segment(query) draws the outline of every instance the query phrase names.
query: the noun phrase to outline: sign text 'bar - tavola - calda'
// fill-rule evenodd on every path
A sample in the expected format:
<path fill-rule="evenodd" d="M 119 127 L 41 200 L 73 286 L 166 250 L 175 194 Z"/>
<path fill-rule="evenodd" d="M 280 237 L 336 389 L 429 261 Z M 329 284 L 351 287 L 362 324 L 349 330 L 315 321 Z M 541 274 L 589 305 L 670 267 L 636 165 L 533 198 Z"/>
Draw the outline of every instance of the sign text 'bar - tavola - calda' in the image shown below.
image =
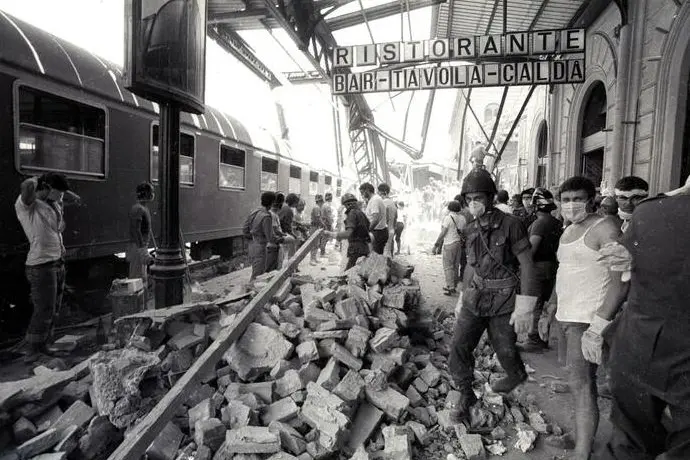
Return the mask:
<path fill-rule="evenodd" d="M 479 87 L 513 85 L 580 83 L 585 80 L 585 29 L 567 29 L 509 33 L 502 35 L 491 35 L 406 42 L 397 42 L 337 47 L 333 49 L 333 60 L 332 89 L 334 94 L 346 94 L 443 88 Z M 409 68 L 388 69 L 384 67 L 355 73 L 350 72 L 351 67 L 386 66 L 408 64 Z M 421 64 L 430 64 L 425 67 L 412 67 Z M 465 65 L 472 61 L 481 63 Z"/>

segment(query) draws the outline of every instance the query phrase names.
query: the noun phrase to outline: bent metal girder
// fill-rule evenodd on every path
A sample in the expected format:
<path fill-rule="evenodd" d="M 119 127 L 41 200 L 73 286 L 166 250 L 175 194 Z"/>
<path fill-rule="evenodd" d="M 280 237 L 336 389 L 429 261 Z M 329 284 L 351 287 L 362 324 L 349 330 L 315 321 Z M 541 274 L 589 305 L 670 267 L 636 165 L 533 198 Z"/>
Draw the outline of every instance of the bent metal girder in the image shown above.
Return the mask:
<path fill-rule="evenodd" d="M 276 6 L 273 0 L 262 0 L 269 13 L 287 33 L 322 77 L 330 83 L 332 50 L 337 44 L 335 39 L 313 0 L 293 0 L 289 2 L 280 0 L 280 6 Z M 373 114 L 365 98 L 361 94 L 343 95 L 344 105 L 348 108 L 350 116 L 349 130 L 353 156 L 360 181 L 369 181 L 375 184 L 382 182 L 391 183 L 385 152 L 378 132 L 367 127 L 367 123 L 373 123 Z"/>

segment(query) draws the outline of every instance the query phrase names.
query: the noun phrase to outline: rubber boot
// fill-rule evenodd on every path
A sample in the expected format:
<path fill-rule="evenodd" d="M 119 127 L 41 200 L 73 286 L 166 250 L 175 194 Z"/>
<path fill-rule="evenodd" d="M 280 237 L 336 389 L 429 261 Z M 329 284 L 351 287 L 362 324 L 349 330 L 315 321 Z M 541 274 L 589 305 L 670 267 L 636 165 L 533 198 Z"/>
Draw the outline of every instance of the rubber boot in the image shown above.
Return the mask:
<path fill-rule="evenodd" d="M 500 379 L 491 384 L 491 389 L 496 393 L 509 393 L 516 387 L 520 384 L 527 380 L 527 373 L 523 373 L 516 376 L 508 376 Z"/>

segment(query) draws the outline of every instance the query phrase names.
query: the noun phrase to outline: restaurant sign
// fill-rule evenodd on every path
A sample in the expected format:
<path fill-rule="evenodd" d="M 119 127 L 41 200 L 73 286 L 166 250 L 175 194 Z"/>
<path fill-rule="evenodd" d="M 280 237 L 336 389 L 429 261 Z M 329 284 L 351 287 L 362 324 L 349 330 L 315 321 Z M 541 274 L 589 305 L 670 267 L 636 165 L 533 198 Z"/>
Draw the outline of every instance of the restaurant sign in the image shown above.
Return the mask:
<path fill-rule="evenodd" d="M 467 37 L 335 47 L 333 53 L 332 90 L 334 94 L 346 94 L 443 88 L 486 87 L 492 86 L 579 83 L 585 80 L 585 29 L 580 29 L 523 32 Z M 352 67 L 366 67 L 383 66 L 375 69 L 359 72 L 351 72 Z M 413 67 L 422 64 L 430 64 L 425 67 Z M 410 66 L 400 69 L 401 64 Z M 467 65 L 470 61 L 478 64 Z"/>

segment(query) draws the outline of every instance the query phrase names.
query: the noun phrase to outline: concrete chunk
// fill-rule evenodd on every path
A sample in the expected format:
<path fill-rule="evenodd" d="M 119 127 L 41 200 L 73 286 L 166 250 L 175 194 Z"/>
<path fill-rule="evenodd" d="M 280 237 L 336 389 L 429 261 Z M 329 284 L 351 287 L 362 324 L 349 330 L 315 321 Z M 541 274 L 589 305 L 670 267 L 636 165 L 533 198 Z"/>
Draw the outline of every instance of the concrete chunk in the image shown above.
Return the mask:
<path fill-rule="evenodd" d="M 24 417 L 20 417 L 13 425 L 13 433 L 15 441 L 20 444 L 24 442 L 29 439 L 33 438 L 37 433 L 37 429 L 35 425 L 29 420 Z"/>
<path fill-rule="evenodd" d="M 247 426 L 242 428 L 229 430 L 226 434 L 225 440 L 213 459 L 219 459 L 226 458 L 225 455 L 237 453 L 242 454 L 250 454 L 275 453 L 280 451 L 280 438 L 276 433 L 272 433 L 268 428 Z"/>
<path fill-rule="evenodd" d="M 345 345 L 348 350 L 356 357 L 362 357 L 366 352 L 369 340 L 371 336 L 371 332 L 367 329 L 361 326 L 355 325 L 348 332 L 348 336 Z"/>
<path fill-rule="evenodd" d="M 384 455 L 388 458 L 399 460 L 411 460 L 411 447 L 410 440 L 407 433 L 407 430 L 402 427 L 396 426 L 388 426 L 383 428 L 382 432 L 385 440 Z"/>
<path fill-rule="evenodd" d="M 204 445 L 210 448 L 211 451 L 215 451 L 220 447 L 223 442 L 225 437 L 226 429 L 222 422 L 219 419 L 213 418 L 205 420 L 197 421 L 195 425 L 194 435 L 194 439 L 198 447 Z"/>
<path fill-rule="evenodd" d="M 213 414 L 211 399 L 207 398 L 195 406 L 189 409 L 188 413 L 189 427 L 190 432 L 194 431 L 195 426 L 198 421 L 208 420 L 208 419 L 212 418 Z"/>
<path fill-rule="evenodd" d="M 81 430 L 77 425 L 73 425 L 63 430 L 62 434 L 62 438 L 56 445 L 53 450 L 56 452 L 64 452 L 68 454 L 78 447 L 81 434 Z"/>
<path fill-rule="evenodd" d="M 468 460 L 482 460 L 486 459 L 486 452 L 482 442 L 481 435 L 477 434 L 465 434 L 459 437 L 459 441 L 461 445 L 463 451 Z"/>
<path fill-rule="evenodd" d="M 405 424 L 408 429 L 413 433 L 415 438 L 420 445 L 425 445 L 429 439 L 428 435 L 428 431 L 426 427 L 421 423 L 416 421 L 410 420 Z"/>
<path fill-rule="evenodd" d="M 354 370 L 350 369 L 340 382 L 335 387 L 333 390 L 334 394 L 335 394 L 347 402 L 354 402 L 358 400 L 363 393 L 365 383 L 361 376 Z"/>
<path fill-rule="evenodd" d="M 295 370 L 291 369 L 285 372 L 285 373 L 280 379 L 276 380 L 275 389 L 277 395 L 282 398 L 286 397 L 291 395 L 297 391 L 303 389 L 305 386 L 300 378 L 299 373 Z"/>
<path fill-rule="evenodd" d="M 42 414 L 37 418 L 35 422 L 36 428 L 38 432 L 42 432 L 46 430 L 55 424 L 57 420 L 61 417 L 63 413 L 61 409 L 57 406 L 54 406 Z"/>
<path fill-rule="evenodd" d="M 416 389 L 413 385 L 410 385 L 406 392 L 406 396 L 410 401 L 411 406 L 417 406 L 425 404 L 425 400 Z"/>
<path fill-rule="evenodd" d="M 330 350 L 333 357 L 348 367 L 357 371 L 362 368 L 363 364 L 361 360 L 352 355 L 346 348 L 334 342 L 330 346 Z"/>
<path fill-rule="evenodd" d="M 383 412 L 370 404 L 365 402 L 360 405 L 353 421 L 351 430 L 345 450 L 349 454 L 362 447 L 372 434 L 382 419 L 384 414 Z"/>
<path fill-rule="evenodd" d="M 345 320 L 350 319 L 354 319 L 360 312 L 359 305 L 359 301 L 355 298 L 351 297 L 339 301 L 335 304 L 334 311 L 341 319 Z"/>
<path fill-rule="evenodd" d="M 268 427 L 271 432 L 279 435 L 282 448 L 294 455 L 300 455 L 306 451 L 306 442 L 301 434 L 291 426 L 284 423 L 273 421 Z"/>
<path fill-rule="evenodd" d="M 279 452 L 269 457 L 267 460 L 297 460 L 297 457 L 294 456 L 285 452 Z"/>
<path fill-rule="evenodd" d="M 171 422 L 169 422 L 163 429 L 147 449 L 146 454 L 150 460 L 174 460 L 178 449 L 184 435 L 178 427 L 178 426 Z"/>
<path fill-rule="evenodd" d="M 321 302 L 323 304 L 330 302 L 334 299 L 336 295 L 336 291 L 335 290 L 326 288 L 319 291 L 315 293 L 314 298 Z"/>
<path fill-rule="evenodd" d="M 240 401 L 233 400 L 229 402 L 228 406 L 221 408 L 221 419 L 223 423 L 227 428 L 232 429 L 240 428 L 249 425 L 251 421 L 252 410 Z"/>
<path fill-rule="evenodd" d="M 393 329 L 386 327 L 382 327 L 377 330 L 373 338 L 368 342 L 373 351 L 378 353 L 382 353 L 393 347 L 397 345 L 399 338 L 397 331 Z"/>
<path fill-rule="evenodd" d="M 76 425 L 80 428 L 85 427 L 96 414 L 93 408 L 82 401 L 78 400 L 73 403 L 60 417 L 52 427 L 60 433 L 72 425 Z"/>
<path fill-rule="evenodd" d="M 348 330 L 355 325 L 355 319 L 340 319 L 338 320 L 333 320 L 322 323 L 317 326 L 316 331 L 318 332 L 334 330 Z"/>
<path fill-rule="evenodd" d="M 47 430 L 43 433 L 26 441 L 17 447 L 16 451 L 20 459 L 27 459 L 45 452 L 59 442 L 61 438 L 61 433 L 54 428 L 52 428 Z"/>
<path fill-rule="evenodd" d="M 313 338 L 321 340 L 323 339 L 327 339 L 342 340 L 346 339 L 348 335 L 348 331 L 344 330 L 330 330 L 326 331 L 319 331 L 313 332 Z"/>
<path fill-rule="evenodd" d="M 429 387 L 435 387 L 439 382 L 441 378 L 441 373 L 433 364 L 429 363 L 425 368 L 420 371 L 420 377 L 426 382 Z"/>
<path fill-rule="evenodd" d="M 256 323 L 251 323 L 247 328 L 241 338 L 231 346 L 224 356 L 225 360 L 244 381 L 269 372 L 281 359 L 287 359 L 295 347 L 288 341 L 283 336 L 279 331 Z"/>
<path fill-rule="evenodd" d="M 317 348 L 315 340 L 309 340 L 299 344 L 296 348 L 296 352 L 302 364 L 305 364 L 309 362 L 318 360 L 320 356 Z"/>
<path fill-rule="evenodd" d="M 376 391 L 366 386 L 365 391 L 368 400 L 375 406 L 384 411 L 387 415 L 396 420 L 398 420 L 403 413 L 409 406 L 410 402 L 408 398 L 391 388 L 380 391 Z"/>
<path fill-rule="evenodd" d="M 308 383 L 317 381 L 322 370 L 315 364 L 312 362 L 302 366 L 298 372 L 301 380 L 304 387 L 307 387 Z"/>
<path fill-rule="evenodd" d="M 245 383 L 247 384 L 239 383 L 233 383 L 229 384 L 224 393 L 225 398 L 229 401 L 237 399 L 242 395 L 252 394 L 257 396 L 262 401 L 265 403 L 271 403 L 273 399 L 273 388 L 274 382 L 269 381 L 267 382 Z"/>
<path fill-rule="evenodd" d="M 294 400 L 290 397 L 286 397 L 264 408 L 262 419 L 264 425 L 268 425 L 273 421 L 277 421 L 281 422 L 289 420 L 297 416 L 299 410 Z"/>
<path fill-rule="evenodd" d="M 319 385 L 330 391 L 332 391 L 338 383 L 339 377 L 340 367 L 337 360 L 331 357 L 321 372 L 316 382 Z"/>

